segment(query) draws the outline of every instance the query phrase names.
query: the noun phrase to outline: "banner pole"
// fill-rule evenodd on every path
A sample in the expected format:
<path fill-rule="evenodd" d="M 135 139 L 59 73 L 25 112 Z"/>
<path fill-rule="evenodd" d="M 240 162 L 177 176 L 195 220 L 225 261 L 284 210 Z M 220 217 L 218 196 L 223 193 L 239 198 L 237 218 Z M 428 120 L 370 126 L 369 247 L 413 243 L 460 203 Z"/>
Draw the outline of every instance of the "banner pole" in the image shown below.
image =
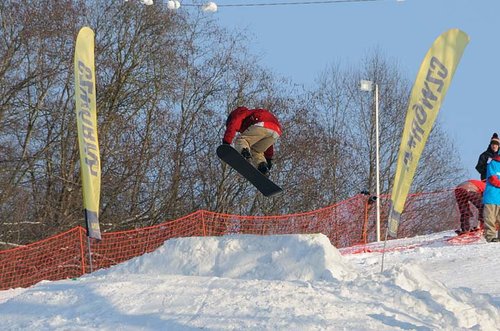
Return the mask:
<path fill-rule="evenodd" d="M 97 114 L 96 91 L 95 66 L 94 52 L 95 44 L 95 35 L 93 30 L 88 27 L 82 27 L 79 32 L 76 41 L 74 59 L 75 89 L 75 111 L 77 123 L 77 132 L 80 155 L 80 165 L 82 181 L 83 201 L 87 231 L 87 236 L 98 240 L 102 239 L 99 224 L 99 207 L 101 180 L 101 172 L 99 148 L 97 130 Z"/>
<path fill-rule="evenodd" d="M 421 64 L 411 92 L 399 150 L 391 197 L 391 207 L 388 222 L 389 235 L 396 239 L 400 220 L 411 185 L 422 153 L 453 77 L 465 49 L 470 40 L 466 33 L 458 29 L 450 29 L 439 36 L 433 43 L 431 47 L 427 52 Z"/>
<path fill-rule="evenodd" d="M 94 272 L 93 271 L 92 255 L 91 248 L 91 243 L 90 238 L 91 237 L 87 236 L 88 243 L 88 247 L 89 261 L 90 273 Z"/>
<path fill-rule="evenodd" d="M 386 227 L 384 242 L 382 254 L 381 267 L 381 273 L 383 272 L 384 268 L 384 260 L 386 248 L 387 239 L 388 235 L 388 227 Z"/>

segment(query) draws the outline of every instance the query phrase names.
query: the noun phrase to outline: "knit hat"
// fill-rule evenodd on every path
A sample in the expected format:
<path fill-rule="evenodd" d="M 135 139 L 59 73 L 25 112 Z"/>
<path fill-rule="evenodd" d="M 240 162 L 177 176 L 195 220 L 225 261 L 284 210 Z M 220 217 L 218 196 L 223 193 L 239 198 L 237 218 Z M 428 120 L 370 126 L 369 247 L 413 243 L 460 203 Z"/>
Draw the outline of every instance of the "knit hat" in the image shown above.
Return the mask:
<path fill-rule="evenodd" d="M 495 144 L 499 146 L 500 146 L 500 140 L 497 133 L 494 133 L 491 139 L 490 144 Z"/>

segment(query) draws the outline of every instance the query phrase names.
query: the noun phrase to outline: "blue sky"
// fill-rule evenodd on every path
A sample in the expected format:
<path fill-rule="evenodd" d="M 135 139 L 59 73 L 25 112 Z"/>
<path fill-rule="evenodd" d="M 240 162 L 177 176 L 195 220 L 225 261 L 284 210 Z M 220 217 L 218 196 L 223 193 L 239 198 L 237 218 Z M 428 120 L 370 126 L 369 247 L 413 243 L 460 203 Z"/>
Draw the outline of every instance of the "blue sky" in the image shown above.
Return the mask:
<path fill-rule="evenodd" d="M 288 2 L 299 2 L 294 0 L 220 0 L 215 2 L 219 6 L 218 11 L 212 14 L 224 26 L 230 29 L 244 29 L 251 38 L 250 51 L 261 56 L 261 64 L 299 84 L 312 85 L 315 79 L 328 65 L 339 62 L 347 66 L 361 64 L 364 57 L 377 47 L 388 58 L 396 61 L 400 70 L 412 82 L 427 51 L 435 39 L 443 32 L 451 28 L 459 28 L 468 34 L 470 39 L 441 109 L 438 119 L 453 140 L 456 150 L 450 150 L 450 162 L 456 162 L 458 155 L 470 178 L 480 178 L 474 168 L 479 154 L 487 148 L 493 132 L 500 132 L 500 108 L 497 100 L 500 93 L 500 39 L 499 0 L 384 0 L 365 2 L 303 5 L 235 7 L 224 7 L 224 5 Z"/>

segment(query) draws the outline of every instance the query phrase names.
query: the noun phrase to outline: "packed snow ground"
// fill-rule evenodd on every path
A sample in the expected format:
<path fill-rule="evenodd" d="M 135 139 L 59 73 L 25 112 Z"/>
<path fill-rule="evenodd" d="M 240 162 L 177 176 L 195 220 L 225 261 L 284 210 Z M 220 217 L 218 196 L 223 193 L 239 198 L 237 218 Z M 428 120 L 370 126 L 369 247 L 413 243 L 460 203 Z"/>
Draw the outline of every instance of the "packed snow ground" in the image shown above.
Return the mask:
<path fill-rule="evenodd" d="M 0 291 L 0 325 L 3 330 L 316 330 L 498 330 L 500 323 L 500 266 L 498 262 L 500 244 L 482 241 L 466 245 L 451 245 L 442 239 L 454 233 L 444 233 L 387 242 L 383 273 L 381 271 L 381 243 L 368 245 L 369 253 L 359 253 L 359 247 L 337 250 L 324 235 L 300 235 L 264 236 L 237 235 L 221 237 L 204 237 L 172 239 L 155 251 L 124 263 L 77 279 L 40 283 L 30 288 Z"/>

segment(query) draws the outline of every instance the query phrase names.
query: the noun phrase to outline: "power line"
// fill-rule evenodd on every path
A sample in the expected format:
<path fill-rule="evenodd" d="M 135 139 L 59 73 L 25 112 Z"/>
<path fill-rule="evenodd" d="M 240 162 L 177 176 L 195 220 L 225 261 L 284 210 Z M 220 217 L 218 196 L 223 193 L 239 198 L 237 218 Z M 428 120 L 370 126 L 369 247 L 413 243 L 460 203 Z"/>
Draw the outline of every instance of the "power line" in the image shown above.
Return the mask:
<path fill-rule="evenodd" d="M 381 1 L 379 0 L 325 0 L 321 1 L 310 1 L 292 2 L 270 3 L 265 3 L 243 4 L 226 4 L 228 5 L 221 4 L 217 6 L 219 7 L 239 7 L 262 6 L 276 6 L 299 5 L 304 5 L 327 4 L 341 3 L 360 2 L 368 2 Z"/>
<path fill-rule="evenodd" d="M 217 2 L 217 7 L 249 7 L 270 6 L 278 6 L 301 5 L 309 5 L 326 4 L 349 3 L 371 2 L 386 1 L 384 0 L 323 0 L 321 1 L 305 1 L 289 2 L 267 3 L 259 3 L 237 4 L 218 4 Z M 194 6 L 198 7 L 200 5 L 192 4 L 181 4 L 184 6 Z M 395 0 L 398 1 L 403 1 L 401 0 Z"/>

